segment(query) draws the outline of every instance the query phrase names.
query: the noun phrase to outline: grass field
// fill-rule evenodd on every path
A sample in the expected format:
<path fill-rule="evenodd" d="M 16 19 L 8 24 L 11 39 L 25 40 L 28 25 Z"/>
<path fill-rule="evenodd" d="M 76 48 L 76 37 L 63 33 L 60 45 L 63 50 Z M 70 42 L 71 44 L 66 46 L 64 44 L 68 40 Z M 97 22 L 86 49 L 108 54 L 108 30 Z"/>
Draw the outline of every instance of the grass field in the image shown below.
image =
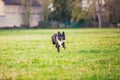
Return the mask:
<path fill-rule="evenodd" d="M 6 30 L 2 29 L 1 31 L 0 29 L 0 80 L 120 80 L 120 29 L 28 29 L 20 29 L 22 30 L 17 29 L 11 30 Z M 62 47 L 60 53 L 56 52 L 55 46 L 52 45 L 51 40 L 51 36 L 52 34 L 57 32 L 58 31 L 62 31 L 64 30 L 66 33 L 67 38 L 66 43 L 66 49 L 65 51 Z"/>

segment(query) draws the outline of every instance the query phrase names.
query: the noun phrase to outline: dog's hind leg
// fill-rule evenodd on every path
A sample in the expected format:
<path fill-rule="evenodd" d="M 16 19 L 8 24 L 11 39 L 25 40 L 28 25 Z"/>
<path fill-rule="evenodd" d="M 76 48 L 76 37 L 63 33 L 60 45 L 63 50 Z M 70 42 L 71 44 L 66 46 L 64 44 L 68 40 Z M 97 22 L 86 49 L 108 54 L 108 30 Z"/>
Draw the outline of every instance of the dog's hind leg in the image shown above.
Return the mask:
<path fill-rule="evenodd" d="M 56 44 L 57 50 L 59 53 L 60 51 L 60 45 Z"/>

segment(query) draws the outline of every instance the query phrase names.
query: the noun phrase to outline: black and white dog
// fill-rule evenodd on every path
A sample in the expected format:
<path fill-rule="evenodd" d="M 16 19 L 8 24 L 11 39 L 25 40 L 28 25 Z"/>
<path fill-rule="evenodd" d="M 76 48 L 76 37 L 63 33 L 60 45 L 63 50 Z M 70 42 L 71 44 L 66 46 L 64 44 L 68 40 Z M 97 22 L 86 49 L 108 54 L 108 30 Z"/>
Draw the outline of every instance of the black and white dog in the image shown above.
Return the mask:
<path fill-rule="evenodd" d="M 64 31 L 61 33 L 58 31 L 58 33 L 52 35 L 52 37 L 51 37 L 53 45 L 55 45 L 55 47 L 56 47 L 58 52 L 60 52 L 60 46 L 61 46 L 65 49 L 66 48 L 65 45 L 65 39 L 66 39 Z"/>

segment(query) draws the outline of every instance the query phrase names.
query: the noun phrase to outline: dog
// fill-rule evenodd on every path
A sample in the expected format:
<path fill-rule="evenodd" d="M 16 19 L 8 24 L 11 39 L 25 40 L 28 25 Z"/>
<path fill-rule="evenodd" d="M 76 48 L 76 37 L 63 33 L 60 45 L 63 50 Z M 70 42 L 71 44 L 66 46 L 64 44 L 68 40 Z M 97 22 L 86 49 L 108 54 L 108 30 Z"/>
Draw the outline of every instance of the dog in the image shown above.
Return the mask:
<path fill-rule="evenodd" d="M 65 41 L 66 39 L 64 30 L 61 34 L 58 30 L 58 33 L 52 35 L 52 37 L 51 37 L 53 45 L 55 45 L 55 47 L 56 47 L 58 52 L 60 52 L 60 47 L 61 45 L 64 49 L 64 51 L 66 47 L 65 46 Z"/>

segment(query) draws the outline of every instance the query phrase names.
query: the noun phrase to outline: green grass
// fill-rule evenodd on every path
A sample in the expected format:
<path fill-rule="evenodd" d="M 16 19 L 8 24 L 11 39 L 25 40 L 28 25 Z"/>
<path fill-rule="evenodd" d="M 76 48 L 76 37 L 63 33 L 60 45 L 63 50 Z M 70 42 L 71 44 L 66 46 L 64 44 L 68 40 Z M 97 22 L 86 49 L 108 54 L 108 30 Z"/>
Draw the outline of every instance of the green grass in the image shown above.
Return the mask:
<path fill-rule="evenodd" d="M 19 29 L 10 30 L 6 30 L 2 29 L 4 30 L 0 30 L 0 80 L 120 80 L 120 29 L 28 29 L 23 29 L 19 30 Z M 58 31 L 62 31 L 64 30 L 66 33 L 67 38 L 66 43 L 66 50 L 65 50 L 61 48 L 61 52 L 58 54 L 54 46 L 52 45 L 51 40 L 51 36 L 52 34 L 57 32 Z"/>

